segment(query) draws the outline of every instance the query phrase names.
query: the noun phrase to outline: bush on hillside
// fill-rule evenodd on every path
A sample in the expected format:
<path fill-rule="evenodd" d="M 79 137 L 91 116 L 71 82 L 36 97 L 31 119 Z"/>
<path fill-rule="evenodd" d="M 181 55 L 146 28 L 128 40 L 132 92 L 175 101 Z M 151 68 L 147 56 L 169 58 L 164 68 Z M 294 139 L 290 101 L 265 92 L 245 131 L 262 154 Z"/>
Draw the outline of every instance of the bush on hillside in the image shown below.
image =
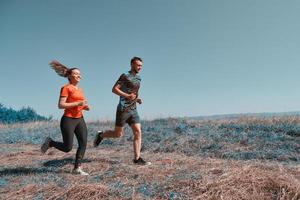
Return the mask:
<path fill-rule="evenodd" d="M 36 112 L 33 108 L 29 107 L 24 107 L 21 109 L 17 111 L 11 108 L 8 108 L 4 106 L 4 105 L 0 103 L 0 123 L 12 123 L 21 122 L 40 121 L 44 121 L 49 120 L 52 118 L 50 117 L 45 117 L 38 114 Z"/>

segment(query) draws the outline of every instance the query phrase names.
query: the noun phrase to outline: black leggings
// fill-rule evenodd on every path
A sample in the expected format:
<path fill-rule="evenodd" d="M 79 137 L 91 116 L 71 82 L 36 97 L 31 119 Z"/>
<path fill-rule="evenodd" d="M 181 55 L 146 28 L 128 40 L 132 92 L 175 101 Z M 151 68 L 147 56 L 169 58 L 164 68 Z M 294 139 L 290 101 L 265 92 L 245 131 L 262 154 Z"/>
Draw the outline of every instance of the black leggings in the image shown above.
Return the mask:
<path fill-rule="evenodd" d="M 75 164 L 75 168 L 79 167 L 82 159 L 85 153 L 87 142 L 87 129 L 86 124 L 83 117 L 81 118 L 72 118 L 64 116 L 61 119 L 60 126 L 62 134 L 63 139 L 63 143 L 59 142 L 51 141 L 50 143 L 50 147 L 55 147 L 55 148 L 64 152 L 67 152 L 72 151 L 74 132 L 78 141 L 78 147 L 76 155 Z"/>

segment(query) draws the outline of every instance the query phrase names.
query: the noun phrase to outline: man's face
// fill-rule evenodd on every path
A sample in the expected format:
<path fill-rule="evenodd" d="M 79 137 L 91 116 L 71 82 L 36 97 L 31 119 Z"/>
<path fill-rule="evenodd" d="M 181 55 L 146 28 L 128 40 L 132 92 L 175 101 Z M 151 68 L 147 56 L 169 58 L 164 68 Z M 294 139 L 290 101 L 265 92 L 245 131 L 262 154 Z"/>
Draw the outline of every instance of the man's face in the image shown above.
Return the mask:
<path fill-rule="evenodd" d="M 135 73 L 139 73 L 139 72 L 142 68 L 143 63 L 141 61 L 137 60 L 133 61 L 131 65 L 131 69 L 134 70 Z"/>

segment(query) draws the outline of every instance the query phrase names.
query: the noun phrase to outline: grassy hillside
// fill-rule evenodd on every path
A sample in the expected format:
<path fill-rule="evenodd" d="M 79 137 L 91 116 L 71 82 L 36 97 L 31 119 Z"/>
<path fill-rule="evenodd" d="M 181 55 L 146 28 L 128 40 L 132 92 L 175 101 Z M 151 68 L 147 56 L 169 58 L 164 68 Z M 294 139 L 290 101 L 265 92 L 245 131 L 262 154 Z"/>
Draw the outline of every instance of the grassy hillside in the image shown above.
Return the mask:
<path fill-rule="evenodd" d="M 74 139 L 74 148 L 71 152 L 66 154 L 53 149 L 49 150 L 46 155 L 40 155 L 39 146 L 46 136 L 50 135 L 57 140 L 61 140 L 58 121 L 37 122 L 21 124 L 0 125 L 0 148 L 1 156 L 0 171 L 1 199 L 80 199 L 84 198 L 95 199 L 237 199 L 300 199 L 300 117 L 294 116 L 288 116 L 261 118 L 248 116 L 228 119 L 161 119 L 142 122 L 143 134 L 142 154 L 146 159 L 151 161 L 153 165 L 146 167 L 138 167 L 132 164 L 132 143 L 133 137 L 128 126 L 123 137 L 119 139 L 105 139 L 98 148 L 93 148 L 91 144 L 97 130 L 113 128 L 113 122 L 88 122 L 88 139 L 89 143 L 84 161 L 84 167 L 91 175 L 85 178 L 70 174 L 77 144 Z"/>

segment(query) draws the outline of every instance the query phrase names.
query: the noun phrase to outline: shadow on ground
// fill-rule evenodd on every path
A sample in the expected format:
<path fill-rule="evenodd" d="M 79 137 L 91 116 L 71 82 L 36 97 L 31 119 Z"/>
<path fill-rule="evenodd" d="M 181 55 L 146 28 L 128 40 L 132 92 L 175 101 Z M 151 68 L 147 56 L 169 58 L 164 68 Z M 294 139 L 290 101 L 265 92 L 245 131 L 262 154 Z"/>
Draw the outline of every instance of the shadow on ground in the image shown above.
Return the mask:
<path fill-rule="evenodd" d="M 5 176 L 14 175 L 24 175 L 37 174 L 41 174 L 50 172 L 52 173 L 55 171 L 43 168 L 35 168 L 29 167 L 31 168 L 21 167 L 17 167 L 15 168 L 5 168 L 1 170 L 0 171 L 0 176 L 2 176 L 7 175 Z"/>
<path fill-rule="evenodd" d="M 53 167 L 57 168 L 62 167 L 68 164 L 73 164 L 74 162 L 74 158 L 72 157 L 67 157 L 69 158 L 59 159 L 51 160 L 44 163 L 43 164 L 44 167 L 50 167 L 54 168 Z M 84 159 L 80 162 L 84 163 L 88 163 L 92 162 L 92 160 L 88 159 Z"/>

